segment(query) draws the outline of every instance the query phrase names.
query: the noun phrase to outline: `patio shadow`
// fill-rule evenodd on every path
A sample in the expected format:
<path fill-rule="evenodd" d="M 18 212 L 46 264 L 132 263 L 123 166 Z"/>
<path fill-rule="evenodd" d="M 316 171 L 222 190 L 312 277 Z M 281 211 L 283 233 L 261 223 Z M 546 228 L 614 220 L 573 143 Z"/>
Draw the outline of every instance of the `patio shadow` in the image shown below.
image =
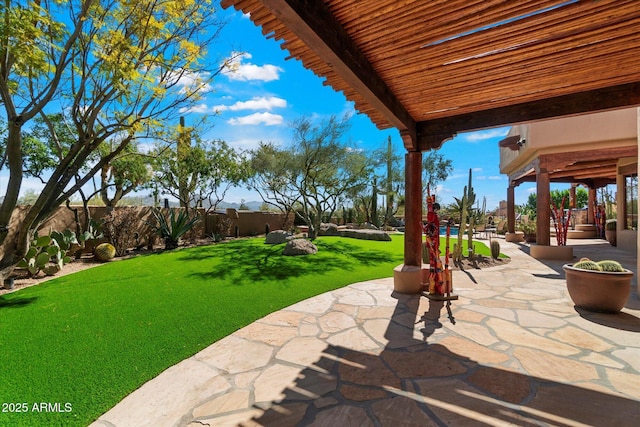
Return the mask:
<path fill-rule="evenodd" d="M 600 313 L 592 312 L 576 307 L 575 310 L 579 313 L 581 317 L 591 322 L 615 329 L 640 333 L 640 318 L 630 314 L 622 312 L 614 314 Z"/>
<path fill-rule="evenodd" d="M 0 308 L 20 308 L 28 305 L 36 301 L 39 297 L 17 297 L 13 298 L 11 297 L 7 297 L 5 294 L 0 297 Z"/>
<path fill-rule="evenodd" d="M 344 425 L 372 426 L 376 425 L 413 426 L 458 425 L 514 425 L 531 427 L 543 425 L 599 425 L 636 426 L 640 421 L 636 400 L 552 380 L 523 374 L 519 369 L 506 370 L 478 361 L 499 357 L 500 352 L 469 343 L 468 354 L 460 354 L 460 346 L 454 351 L 443 344 L 427 342 L 445 322 L 456 323 L 449 312 L 443 312 L 444 303 L 431 302 L 427 311 L 418 317 L 421 297 L 393 294 L 398 301 L 384 335 L 389 343 L 380 351 L 359 351 L 337 345 L 327 345 L 319 359 L 301 371 L 294 383 L 280 394 L 284 398 L 270 402 L 256 402 L 254 407 L 262 412 L 248 423 L 262 426 L 301 425 L 339 426 Z M 422 340 L 414 336 L 413 319 L 425 322 Z"/>

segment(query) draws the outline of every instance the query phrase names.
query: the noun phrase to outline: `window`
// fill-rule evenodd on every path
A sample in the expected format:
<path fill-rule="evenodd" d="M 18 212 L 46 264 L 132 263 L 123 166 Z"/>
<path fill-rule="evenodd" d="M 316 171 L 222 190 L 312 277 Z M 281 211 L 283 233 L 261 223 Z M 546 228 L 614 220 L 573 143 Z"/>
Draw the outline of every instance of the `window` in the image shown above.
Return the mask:
<path fill-rule="evenodd" d="M 638 212 L 638 176 L 637 173 L 625 176 L 625 220 L 624 229 L 637 230 Z"/>

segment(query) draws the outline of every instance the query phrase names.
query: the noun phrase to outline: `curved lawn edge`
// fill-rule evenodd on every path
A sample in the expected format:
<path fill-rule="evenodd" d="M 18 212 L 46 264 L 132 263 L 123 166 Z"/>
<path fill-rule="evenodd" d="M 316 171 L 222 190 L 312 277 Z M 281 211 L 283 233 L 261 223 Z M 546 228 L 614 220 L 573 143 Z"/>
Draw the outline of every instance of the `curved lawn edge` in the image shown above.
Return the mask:
<path fill-rule="evenodd" d="M 323 236 L 315 241 L 320 250 L 315 256 L 287 257 L 281 255 L 283 245 L 267 246 L 261 238 L 230 241 L 214 245 L 183 249 L 114 262 L 62 277 L 0 297 L 0 340 L 5 358 L 5 379 L 0 386 L 4 401 L 27 403 L 27 412 L 0 413 L 0 425 L 87 425 L 114 406 L 124 397 L 171 366 L 191 356 L 229 334 L 271 313 L 306 299 L 353 283 L 391 276 L 394 267 L 402 262 L 403 236 L 397 235 L 389 243 Z M 35 411 L 41 403 L 51 403 L 46 411 Z"/>
<path fill-rule="evenodd" d="M 144 256 L 110 263 L 59 278 L 0 297 L 0 345 L 3 349 L 5 372 L 0 390 L 5 402 L 26 403 L 27 412 L 0 413 L 0 425 L 87 425 L 109 410 L 130 393 L 168 368 L 193 355 L 231 333 L 271 313 L 311 297 L 355 283 L 392 276 L 393 268 L 403 262 L 404 235 L 393 235 L 391 243 L 336 237 L 322 237 L 314 241 L 320 250 L 316 255 L 291 257 L 280 255 L 284 245 L 266 246 L 263 238 L 244 239 Z M 43 403 L 50 411 L 33 410 Z"/>

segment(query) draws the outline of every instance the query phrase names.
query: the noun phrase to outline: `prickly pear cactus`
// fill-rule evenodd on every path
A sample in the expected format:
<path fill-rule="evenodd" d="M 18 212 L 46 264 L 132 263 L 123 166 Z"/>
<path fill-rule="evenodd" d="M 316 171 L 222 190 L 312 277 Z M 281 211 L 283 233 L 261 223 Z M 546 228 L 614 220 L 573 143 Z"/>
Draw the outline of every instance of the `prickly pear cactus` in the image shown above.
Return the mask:
<path fill-rule="evenodd" d="M 490 246 L 491 254 L 492 258 L 497 259 L 499 259 L 498 258 L 500 254 L 500 246 L 499 241 L 495 240 L 492 240 Z"/>
<path fill-rule="evenodd" d="M 116 252 L 115 248 L 112 244 L 108 243 L 100 243 L 95 249 L 95 257 L 98 261 L 105 262 L 110 260 L 114 258 Z"/>
<path fill-rule="evenodd" d="M 573 265 L 574 268 L 593 271 L 601 271 L 601 267 L 595 262 L 588 259 L 581 259 L 581 260 Z"/>
<path fill-rule="evenodd" d="M 600 267 L 602 271 L 611 272 L 622 272 L 625 270 L 624 269 L 620 263 L 616 261 L 612 260 L 604 260 L 597 263 L 599 267 Z"/>

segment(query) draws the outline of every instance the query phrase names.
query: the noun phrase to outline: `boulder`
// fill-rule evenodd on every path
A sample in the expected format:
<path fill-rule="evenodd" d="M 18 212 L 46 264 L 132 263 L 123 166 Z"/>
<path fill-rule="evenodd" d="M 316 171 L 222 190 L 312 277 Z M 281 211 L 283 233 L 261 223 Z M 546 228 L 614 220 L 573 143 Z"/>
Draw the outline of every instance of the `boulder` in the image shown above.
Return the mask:
<path fill-rule="evenodd" d="M 322 223 L 318 232 L 319 237 L 320 236 L 340 236 L 340 233 L 336 224 L 330 223 Z"/>
<path fill-rule="evenodd" d="M 368 240 L 385 241 L 392 241 L 391 236 L 387 233 L 383 231 L 379 230 L 359 229 L 347 229 L 341 231 L 340 235 L 344 237 L 348 237 L 352 238 Z"/>
<path fill-rule="evenodd" d="M 267 235 L 265 239 L 265 244 L 279 244 L 284 243 L 294 238 L 292 234 L 284 230 L 274 230 Z"/>
<path fill-rule="evenodd" d="M 306 255 L 313 254 L 317 253 L 318 249 L 311 241 L 304 239 L 293 239 L 288 242 L 285 246 L 283 251 L 283 255 L 289 256 Z"/>

